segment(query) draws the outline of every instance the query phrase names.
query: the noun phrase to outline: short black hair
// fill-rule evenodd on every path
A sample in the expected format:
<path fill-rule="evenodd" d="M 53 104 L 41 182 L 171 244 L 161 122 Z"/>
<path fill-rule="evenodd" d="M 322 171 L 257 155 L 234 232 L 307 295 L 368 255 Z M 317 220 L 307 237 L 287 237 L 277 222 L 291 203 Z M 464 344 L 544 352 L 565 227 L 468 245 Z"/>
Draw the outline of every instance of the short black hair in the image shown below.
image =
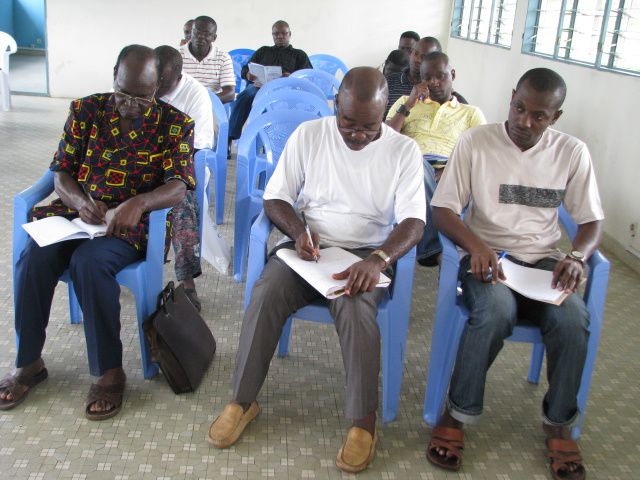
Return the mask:
<path fill-rule="evenodd" d="M 178 50 L 170 46 L 166 45 L 158 46 L 154 50 L 158 59 L 160 72 L 162 73 L 167 65 L 170 65 L 172 73 L 176 74 L 180 74 L 182 70 L 183 62 L 182 56 Z"/>
<path fill-rule="evenodd" d="M 141 59 L 145 59 L 149 57 L 153 57 L 156 61 L 156 67 L 158 68 L 158 72 L 160 72 L 159 68 L 158 59 L 153 49 L 149 47 L 143 45 L 137 44 L 133 44 L 124 47 L 120 52 L 117 58 L 116 64 L 114 68 L 117 69 L 121 62 L 125 60 L 129 55 L 133 55 Z"/>
<path fill-rule="evenodd" d="M 557 108 L 559 109 L 565 100 L 567 88 L 565 82 L 561 76 L 553 70 L 546 68 L 533 68 L 535 69 L 528 70 L 519 80 L 516 87 L 516 92 L 525 81 L 535 90 L 539 92 L 551 92 L 557 94 L 558 98 Z"/>
<path fill-rule="evenodd" d="M 285 21 L 283 20 L 279 20 L 273 23 L 272 28 L 276 26 L 283 26 L 289 28 L 290 28 L 289 24 Z"/>
<path fill-rule="evenodd" d="M 404 66 L 408 65 L 409 61 L 409 56 L 406 51 L 397 49 L 391 51 L 384 63 L 391 63 L 400 66 Z"/>
<path fill-rule="evenodd" d="M 442 47 L 440 41 L 436 38 L 431 36 L 427 36 L 420 39 L 421 42 L 427 42 L 432 43 L 437 47 L 438 51 L 442 51 Z"/>
<path fill-rule="evenodd" d="M 212 18 L 208 16 L 202 15 L 203 16 L 199 16 L 194 19 L 194 23 L 199 21 L 200 22 L 206 22 L 212 25 L 217 31 L 217 25 L 216 21 Z"/>
<path fill-rule="evenodd" d="M 410 38 L 416 41 L 416 42 L 420 40 L 420 37 L 418 33 L 414 31 L 404 31 L 400 36 L 400 38 Z"/>
<path fill-rule="evenodd" d="M 443 62 L 447 67 L 449 64 L 449 59 L 448 55 L 441 51 L 433 51 L 424 56 L 423 61 L 443 61 Z"/>

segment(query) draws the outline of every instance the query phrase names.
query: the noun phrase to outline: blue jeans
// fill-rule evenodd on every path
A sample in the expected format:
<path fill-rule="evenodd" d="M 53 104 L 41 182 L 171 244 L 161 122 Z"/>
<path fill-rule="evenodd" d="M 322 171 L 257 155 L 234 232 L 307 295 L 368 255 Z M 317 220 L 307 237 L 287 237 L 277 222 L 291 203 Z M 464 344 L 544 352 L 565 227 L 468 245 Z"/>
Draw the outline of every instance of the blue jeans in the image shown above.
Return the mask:
<path fill-rule="evenodd" d="M 423 158 L 424 182 L 427 208 L 426 217 L 426 224 L 424 230 L 423 236 L 417 246 L 416 254 L 418 259 L 427 258 L 436 255 L 443 249 L 438 236 L 438 232 L 433 222 L 431 203 L 436 187 L 435 171 L 428 159 L 434 156 L 426 155 Z"/>
<path fill-rule="evenodd" d="M 248 117 L 251 110 L 253 101 L 259 89 L 252 84 L 249 84 L 236 98 L 233 104 L 229 121 L 229 139 L 237 139 L 241 136 L 242 129 Z"/>
<path fill-rule="evenodd" d="M 460 276 L 463 292 L 463 300 L 470 313 L 468 321 L 460 341 L 450 387 L 448 405 L 449 413 L 456 419 L 465 423 L 476 423 L 483 408 L 483 399 L 487 372 L 503 345 L 504 339 L 510 336 L 518 318 L 540 327 L 547 355 L 547 372 L 549 387 L 543 401 L 544 423 L 551 425 L 569 425 L 577 414 L 577 396 L 587 352 L 589 315 L 582 298 L 576 293 L 571 295 L 559 306 L 536 301 L 524 297 L 500 283 L 494 285 L 480 282 L 467 272 L 470 267 L 470 255 L 460 262 Z M 547 258 L 538 262 L 534 267 L 551 271 L 557 261 L 552 258 Z"/>

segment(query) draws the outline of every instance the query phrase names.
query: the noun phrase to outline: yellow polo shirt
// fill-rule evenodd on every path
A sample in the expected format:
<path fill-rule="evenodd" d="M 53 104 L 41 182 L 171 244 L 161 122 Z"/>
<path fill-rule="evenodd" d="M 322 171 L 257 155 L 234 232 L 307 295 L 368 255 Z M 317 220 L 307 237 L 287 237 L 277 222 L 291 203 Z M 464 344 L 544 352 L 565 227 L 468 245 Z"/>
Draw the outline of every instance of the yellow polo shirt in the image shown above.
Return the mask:
<path fill-rule="evenodd" d="M 423 155 L 435 155 L 449 157 L 460 135 L 468 129 L 486 123 L 486 119 L 478 107 L 459 103 L 454 96 L 451 100 L 441 105 L 437 102 L 428 99 L 424 101 L 418 101 L 404 121 L 401 132 L 417 142 Z M 399 107 L 407 102 L 408 96 L 402 96 L 394 104 L 388 112 L 387 119 L 393 118 L 396 114 Z"/>

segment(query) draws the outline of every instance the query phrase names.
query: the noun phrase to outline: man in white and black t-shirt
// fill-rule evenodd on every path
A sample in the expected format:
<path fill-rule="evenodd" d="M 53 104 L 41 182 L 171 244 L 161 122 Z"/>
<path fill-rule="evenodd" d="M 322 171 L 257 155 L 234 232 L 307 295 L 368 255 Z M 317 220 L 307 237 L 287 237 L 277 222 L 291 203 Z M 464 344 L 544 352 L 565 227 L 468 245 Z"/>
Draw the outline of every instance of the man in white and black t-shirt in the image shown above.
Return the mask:
<path fill-rule="evenodd" d="M 587 351 L 589 315 L 581 296 L 575 293 L 584 271 L 584 263 L 596 250 L 601 238 L 603 214 L 589 151 L 583 141 L 549 128 L 560 117 L 567 86 L 558 74 L 548 69 L 537 68 L 524 73 L 512 95 L 507 122 L 476 127 L 462 134 L 453 152 L 433 198 L 432 204 L 436 226 L 467 252 L 460 265 L 463 299 L 469 311 L 469 318 L 461 340 L 451 381 L 446 410 L 433 432 L 426 455 L 432 463 L 455 471 L 461 466 L 462 424 L 477 422 L 482 412 L 486 374 L 519 317 L 540 325 L 547 354 L 549 388 L 543 402 L 543 426 L 552 463 L 552 478 L 583 479 L 585 472 L 577 445 L 571 439 L 569 426 L 577 415 L 577 395 Z M 498 263 L 497 252 L 505 251 L 514 262 L 535 268 L 553 271 L 552 287 L 573 293 L 559 306 L 526 299 L 495 280 L 504 275 Z M 569 254 L 561 254 L 557 248 L 561 236 L 557 211 L 562 203 L 579 226 Z M 463 221 L 459 216 L 467 208 Z"/>

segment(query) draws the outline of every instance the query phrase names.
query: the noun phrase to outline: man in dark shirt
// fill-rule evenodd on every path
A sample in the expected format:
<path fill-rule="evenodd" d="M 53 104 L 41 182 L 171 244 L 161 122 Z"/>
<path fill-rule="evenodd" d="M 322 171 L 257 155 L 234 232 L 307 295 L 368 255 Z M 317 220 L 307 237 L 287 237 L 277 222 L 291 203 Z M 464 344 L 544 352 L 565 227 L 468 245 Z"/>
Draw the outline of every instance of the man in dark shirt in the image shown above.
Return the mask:
<path fill-rule="evenodd" d="M 400 72 L 390 74 L 385 76 L 389 89 L 389 93 L 387 107 L 385 111 L 385 118 L 391 106 L 402 96 L 409 96 L 413 86 L 421 82 L 420 75 L 420 69 L 423 59 L 430 53 L 435 51 L 442 52 L 441 43 L 434 37 L 425 37 L 416 43 L 410 55 L 409 66 Z M 468 103 L 464 97 L 458 93 L 454 91 L 453 96 L 457 98 L 458 102 L 464 104 Z"/>
<path fill-rule="evenodd" d="M 284 78 L 297 70 L 313 67 L 306 53 L 302 50 L 293 48 L 290 44 L 291 31 L 287 22 L 280 20 L 272 25 L 272 35 L 274 42 L 274 46 L 264 46 L 258 49 L 250 58 L 249 62 L 269 66 L 281 66 Z M 255 96 L 262 85 L 256 81 L 256 77 L 248 72 L 248 64 L 242 67 L 241 76 L 249 82 L 245 90 L 238 95 L 234 104 L 229 121 L 229 138 L 234 139 L 239 138 L 244 124 L 249 114 Z"/>

